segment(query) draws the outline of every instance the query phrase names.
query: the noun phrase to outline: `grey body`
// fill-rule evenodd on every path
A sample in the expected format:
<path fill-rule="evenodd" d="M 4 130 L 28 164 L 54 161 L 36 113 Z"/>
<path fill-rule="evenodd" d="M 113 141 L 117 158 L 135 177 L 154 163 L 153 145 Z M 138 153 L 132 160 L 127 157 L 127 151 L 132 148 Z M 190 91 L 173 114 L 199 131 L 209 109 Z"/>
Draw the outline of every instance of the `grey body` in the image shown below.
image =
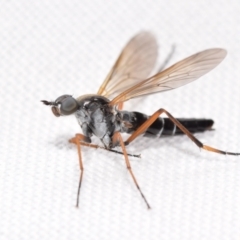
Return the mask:
<path fill-rule="evenodd" d="M 93 134 L 99 138 L 103 143 L 106 148 L 111 148 L 112 141 L 112 137 L 115 131 L 115 115 L 112 107 L 108 104 L 109 100 L 103 96 L 93 95 L 85 95 L 76 99 L 78 103 L 78 108 L 75 114 L 79 124 L 81 127 L 84 135 L 91 141 L 90 139 Z"/>
<path fill-rule="evenodd" d="M 110 101 L 106 98 L 102 96 L 96 95 L 85 95 L 76 99 L 78 103 L 78 108 L 75 114 L 79 124 L 81 126 L 83 133 L 89 143 L 91 141 L 90 139 L 93 134 L 99 138 L 102 142 L 106 148 L 110 148 L 114 147 L 112 141 L 113 134 L 117 131 L 122 132 L 131 133 L 133 130 L 133 123 L 137 121 L 134 112 L 123 111 L 119 111 L 113 107 L 109 105 Z"/>
<path fill-rule="evenodd" d="M 99 138 L 102 142 L 106 148 L 110 148 L 114 147 L 112 139 L 114 132 L 128 133 L 130 134 L 138 129 L 149 117 L 143 113 L 126 111 L 120 111 L 110 105 L 108 99 L 102 96 L 96 95 L 85 95 L 76 99 L 78 106 L 75 115 L 86 139 L 86 141 L 91 142 L 91 138 L 93 134 Z M 149 128 L 145 131 L 144 136 L 153 137 L 164 135 L 170 136 L 168 135 L 182 134 L 182 132 L 172 121 L 167 118 L 158 118 L 152 124 Z M 181 123 L 183 125 L 192 133 L 204 131 L 208 129 L 213 125 L 213 121 L 209 119 L 178 119 Z"/>

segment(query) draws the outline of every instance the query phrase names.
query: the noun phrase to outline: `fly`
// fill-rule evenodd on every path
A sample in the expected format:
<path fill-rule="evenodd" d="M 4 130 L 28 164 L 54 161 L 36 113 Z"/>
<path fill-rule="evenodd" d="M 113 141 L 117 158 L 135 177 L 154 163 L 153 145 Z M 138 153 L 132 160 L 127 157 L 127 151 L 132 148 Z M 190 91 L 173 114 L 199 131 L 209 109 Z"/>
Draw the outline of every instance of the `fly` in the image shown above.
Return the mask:
<path fill-rule="evenodd" d="M 150 206 L 138 183 L 132 170 L 126 149 L 126 146 L 141 134 L 145 136 L 153 136 L 185 134 L 199 147 L 208 151 L 228 155 L 240 155 L 240 153 L 228 152 L 220 150 L 204 144 L 195 137 L 192 133 L 201 132 L 212 128 L 213 120 L 209 119 L 183 119 L 173 117 L 168 111 L 163 108 L 158 109 L 156 112 L 149 116 L 139 112 L 132 112 L 123 110 L 123 105 L 125 101 L 135 98 L 159 92 L 168 91 L 180 87 L 197 79 L 216 67 L 225 57 L 227 53 L 225 49 L 215 48 L 202 51 L 180 61 L 165 70 L 160 70 L 152 76 L 150 75 L 157 59 L 157 52 L 158 48 L 156 40 L 152 34 L 148 32 L 140 32 L 127 43 L 117 60 L 96 94 L 85 95 L 75 98 L 70 95 L 62 95 L 52 102 L 51 101 L 41 100 L 46 105 L 50 105 L 53 113 L 56 117 L 71 115 L 74 114 L 82 130 L 82 134 L 78 133 L 69 141 L 77 146 L 80 170 L 80 176 L 78 190 L 76 207 L 79 207 L 79 199 L 84 170 L 81 152 L 81 146 L 86 146 L 96 148 L 100 146 L 91 143 L 91 137 L 94 135 L 100 139 L 103 145 L 103 149 L 123 154 L 127 168 L 138 190 L 146 204 L 149 210 Z M 131 135 L 125 142 L 122 138 L 121 133 L 127 133 Z M 120 145 L 122 152 L 119 152 L 112 148 Z M 168 118 L 159 117 L 164 113 Z"/>

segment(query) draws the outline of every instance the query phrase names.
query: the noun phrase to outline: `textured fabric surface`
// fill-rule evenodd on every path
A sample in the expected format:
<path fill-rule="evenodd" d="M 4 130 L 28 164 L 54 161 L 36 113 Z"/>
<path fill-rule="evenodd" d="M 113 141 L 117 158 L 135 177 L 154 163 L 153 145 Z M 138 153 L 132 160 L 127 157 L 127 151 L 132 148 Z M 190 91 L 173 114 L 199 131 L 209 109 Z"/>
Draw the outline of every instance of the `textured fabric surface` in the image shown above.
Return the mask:
<path fill-rule="evenodd" d="M 223 156 L 199 150 L 186 136 L 170 138 L 152 139 L 138 138 L 127 148 L 130 153 L 141 153 L 141 159 L 130 158 L 133 170 L 140 185 L 152 208 L 148 211 L 128 172 L 122 156 L 101 150 L 83 149 L 84 165 L 85 169 L 79 210 L 75 208 L 76 195 L 79 176 L 79 168 L 76 148 L 67 141 L 80 129 L 74 117 L 57 118 L 53 116 L 49 108 L 42 105 L 40 99 L 53 100 L 63 94 L 72 94 L 76 96 L 89 93 L 96 93 L 122 48 L 131 37 L 141 30 L 148 30 L 154 33 L 159 43 L 159 64 L 162 63 L 175 43 L 176 50 L 170 64 L 199 51 L 213 47 L 220 47 L 228 50 L 228 57 L 213 71 L 195 82 L 176 90 L 127 102 L 124 108 L 150 114 L 163 106 L 175 117 L 190 117 L 211 118 L 215 120 L 215 131 L 195 135 L 203 142 L 220 149 L 240 152 L 239 132 L 240 105 L 240 24 L 240 1 L 191 1 L 187 0 L 153 1 L 136 0 L 126 1 L 102 1 L 70 0 L 56 1 L 2 0 L 0 11 L 0 99 L 1 113 L 0 122 L 1 130 L 0 153 L 0 240 L 35 239 L 87 239 L 140 239 L 185 240 L 189 239 L 236 240 L 240 238 L 240 157 Z"/>

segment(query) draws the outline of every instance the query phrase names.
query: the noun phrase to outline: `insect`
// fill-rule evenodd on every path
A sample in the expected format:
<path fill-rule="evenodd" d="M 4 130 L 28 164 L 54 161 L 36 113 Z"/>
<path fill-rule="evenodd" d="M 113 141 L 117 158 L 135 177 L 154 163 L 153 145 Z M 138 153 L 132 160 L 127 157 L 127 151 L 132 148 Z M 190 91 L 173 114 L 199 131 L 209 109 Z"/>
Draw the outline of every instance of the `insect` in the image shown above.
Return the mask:
<path fill-rule="evenodd" d="M 207 119 L 178 119 L 172 116 L 168 111 L 163 108 L 158 109 L 155 113 L 149 116 L 139 112 L 132 112 L 123 110 L 123 103 L 128 100 L 150 94 L 171 90 L 180 87 L 197 79 L 217 66 L 225 57 L 227 53 L 224 49 L 216 48 L 206 50 L 195 54 L 181 61 L 162 71 L 158 71 L 156 74 L 150 75 L 157 59 L 157 52 L 158 48 L 156 40 L 152 34 L 148 32 L 140 32 L 127 43 L 117 60 L 96 94 L 90 94 L 81 96 L 77 98 L 66 94 L 59 97 L 54 101 L 41 100 L 46 105 L 50 105 L 53 113 L 56 117 L 71 115 L 74 114 L 82 130 L 82 134 L 77 134 L 69 141 L 77 146 L 80 170 L 80 175 L 76 206 L 79 207 L 79 199 L 84 170 L 81 152 L 81 145 L 96 148 L 100 146 L 91 143 L 91 137 L 95 134 L 101 141 L 105 150 L 111 151 L 123 154 L 127 168 L 138 190 L 150 210 L 150 206 L 138 183 L 132 170 L 126 149 L 127 145 L 140 135 L 149 136 L 173 135 L 183 133 L 187 135 L 198 147 L 208 151 L 222 154 L 235 155 L 240 155 L 240 153 L 229 152 L 223 151 L 201 143 L 192 133 L 208 130 L 213 126 L 213 120 Z M 122 138 L 121 133 L 127 133 L 131 135 L 125 142 Z M 116 146 L 120 146 L 123 152 L 119 152 L 112 149 Z M 160 117 L 163 113 L 169 118 L 164 118 Z"/>

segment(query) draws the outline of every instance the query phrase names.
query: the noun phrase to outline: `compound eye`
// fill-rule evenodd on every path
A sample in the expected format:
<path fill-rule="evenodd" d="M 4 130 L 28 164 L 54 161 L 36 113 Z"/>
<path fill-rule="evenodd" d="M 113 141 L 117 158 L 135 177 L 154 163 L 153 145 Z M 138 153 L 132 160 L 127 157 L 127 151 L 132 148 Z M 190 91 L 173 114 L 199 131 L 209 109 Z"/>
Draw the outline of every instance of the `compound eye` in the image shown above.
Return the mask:
<path fill-rule="evenodd" d="M 67 96 L 67 97 L 63 99 L 61 103 L 60 110 L 61 114 L 65 115 L 69 115 L 75 112 L 78 108 L 78 104 L 76 100 L 72 97 L 71 96 Z"/>
<path fill-rule="evenodd" d="M 64 95 L 63 95 L 57 98 L 55 101 L 56 104 L 60 104 L 64 101 L 63 100 L 69 97 L 73 97 L 70 95 L 66 94 Z"/>

